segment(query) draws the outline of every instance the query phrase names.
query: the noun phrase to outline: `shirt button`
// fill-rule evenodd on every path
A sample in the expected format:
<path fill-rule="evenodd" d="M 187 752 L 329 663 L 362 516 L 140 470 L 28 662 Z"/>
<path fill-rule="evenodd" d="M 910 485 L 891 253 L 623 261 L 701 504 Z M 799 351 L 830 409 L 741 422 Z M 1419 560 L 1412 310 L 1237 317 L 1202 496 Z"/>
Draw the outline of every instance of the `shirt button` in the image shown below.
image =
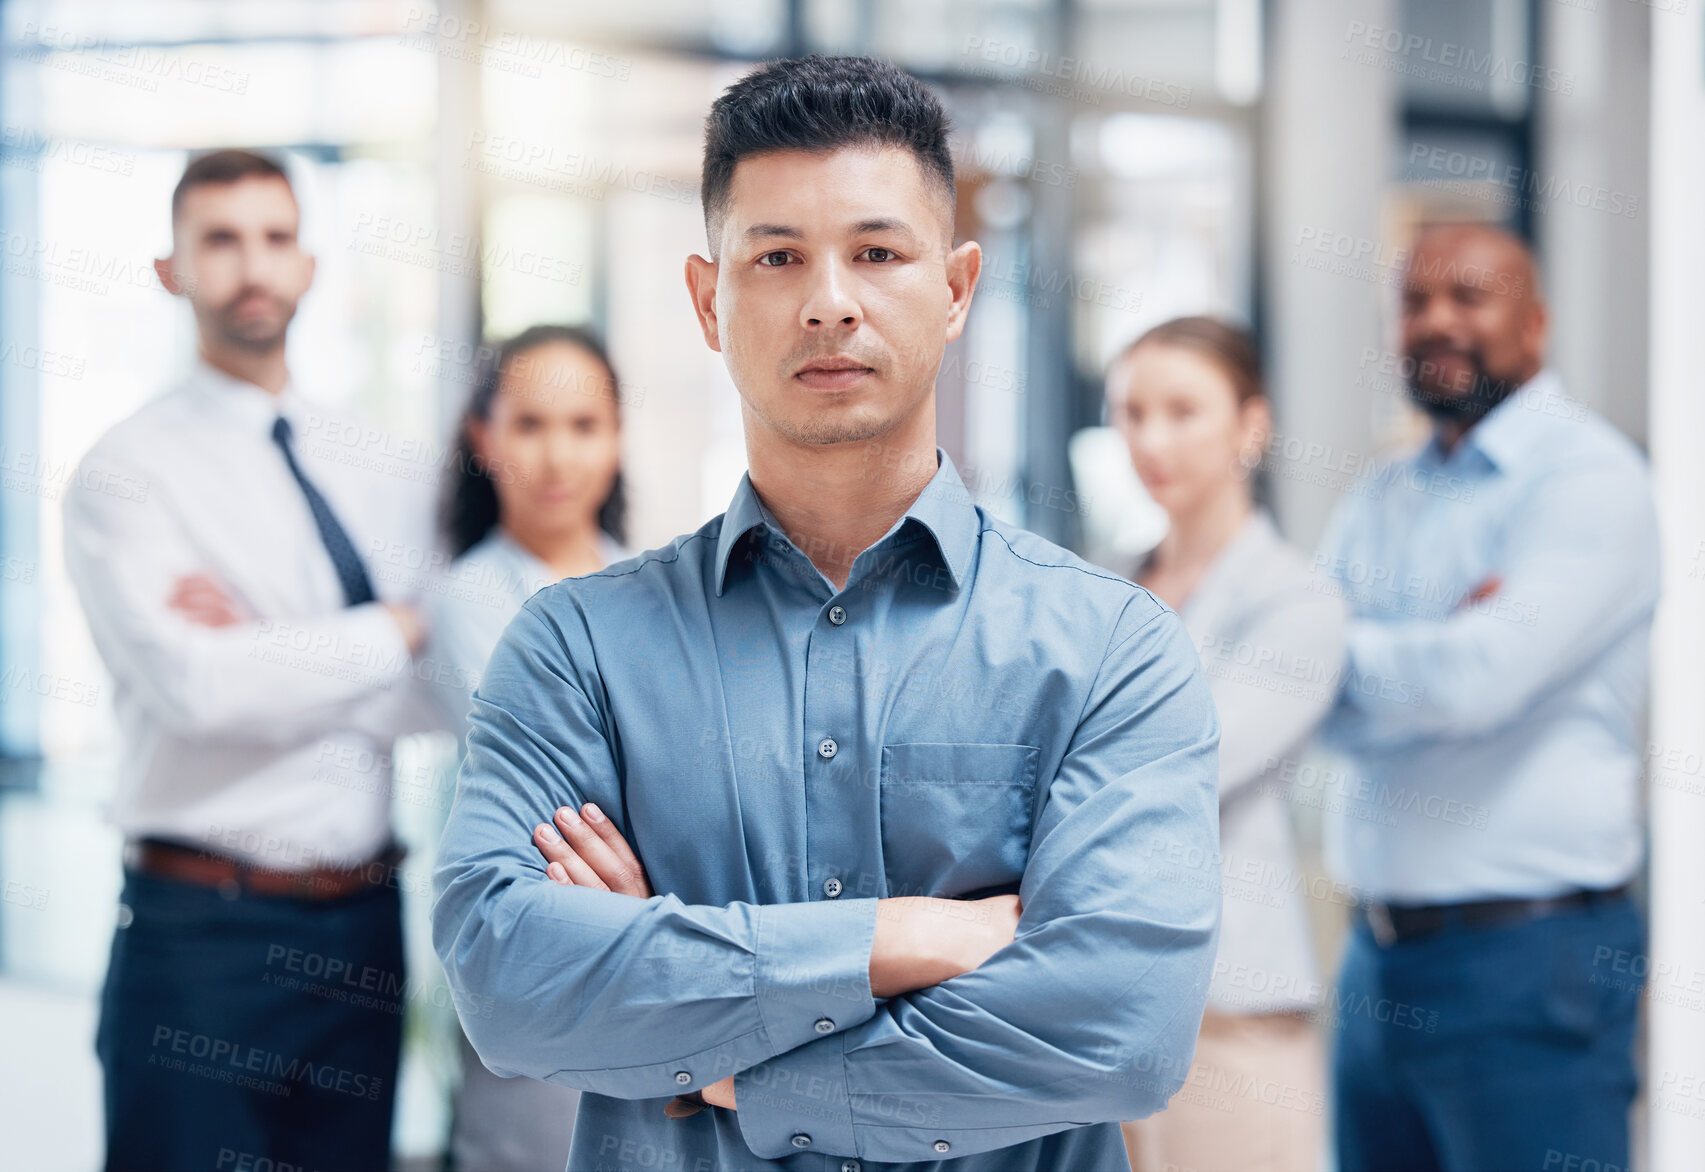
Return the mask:
<path fill-rule="evenodd" d="M 814 1025 L 814 1029 L 820 1034 L 828 1034 L 834 1031 L 835 1025 L 832 1019 L 826 1017 L 818 1018 Z"/>
<path fill-rule="evenodd" d="M 802 1149 L 809 1146 L 811 1142 L 810 1135 L 803 1133 L 799 1133 L 792 1136 L 791 1142 L 794 1147 Z"/>
<path fill-rule="evenodd" d="M 950 1144 L 945 1139 L 937 1139 L 932 1146 L 937 1153 L 947 1153 L 950 1149 Z"/>
<path fill-rule="evenodd" d="M 675 1073 L 674 1078 L 678 1085 L 687 1085 L 692 1081 L 692 1077 L 689 1072 L 683 1070 Z"/>
<path fill-rule="evenodd" d="M 824 738 L 820 743 L 817 750 L 820 756 L 825 759 L 832 759 L 836 754 L 838 750 L 838 746 L 835 740 L 831 738 Z"/>
<path fill-rule="evenodd" d="M 861 1165 L 859 1161 L 855 1159 L 850 1159 L 842 1162 L 840 1166 L 840 1172 L 861 1172 Z"/>
<path fill-rule="evenodd" d="M 843 624 L 846 619 L 846 612 L 841 606 L 836 605 L 831 607 L 828 613 L 828 618 L 831 624 L 838 626 Z"/>
<path fill-rule="evenodd" d="M 833 899 L 837 898 L 841 894 L 843 889 L 841 881 L 835 877 L 830 877 L 824 881 L 823 888 L 824 893 L 828 898 Z"/>

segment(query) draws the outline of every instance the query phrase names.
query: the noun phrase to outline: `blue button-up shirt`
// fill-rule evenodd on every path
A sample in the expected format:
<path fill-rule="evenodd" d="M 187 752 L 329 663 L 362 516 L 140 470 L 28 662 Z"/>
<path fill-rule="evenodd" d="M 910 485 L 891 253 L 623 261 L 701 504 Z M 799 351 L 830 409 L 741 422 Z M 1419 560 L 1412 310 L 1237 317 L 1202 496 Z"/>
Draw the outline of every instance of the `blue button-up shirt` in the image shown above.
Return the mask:
<path fill-rule="evenodd" d="M 434 937 L 472 1044 L 491 1068 L 582 1088 L 571 1169 L 851 1169 L 866 1160 L 905 1168 L 1126 1170 L 1119 1121 L 1157 1111 L 1184 1081 L 1203 1009 L 1218 931 L 1217 718 L 1195 651 L 1177 616 L 1148 593 L 974 507 L 951 462 L 940 452 L 935 477 L 889 533 L 859 556 L 840 591 L 787 539 L 744 478 L 727 513 L 666 547 L 539 591 L 506 629 L 474 695 L 467 752 L 435 875 Z M 977 897 L 1014 892 L 1023 900 L 1016 940 L 972 972 L 887 1001 L 872 997 L 868 968 L 881 896 Z M 555 884 L 545 876 L 530 831 L 556 807 L 593 800 L 634 846 L 656 894 L 648 899 Z M 667 1118 L 668 1099 L 733 1074 L 738 1107 Z M 1157 883 L 1138 877 L 1167 859 L 1192 881 Z M 872 475 L 885 475 L 883 447 L 872 446 Z"/>
<path fill-rule="evenodd" d="M 1339 506 L 1317 559 L 1352 605 L 1347 672 L 1324 739 L 1348 753 L 1353 769 L 1327 781 L 1345 817 L 1328 821 L 1329 858 L 1358 893 L 1396 903 L 1549 896 L 1577 887 L 1609 888 L 1630 879 L 1640 861 L 1641 710 L 1646 699 L 1650 633 L 1659 584 L 1657 526 L 1646 464 L 1633 443 L 1564 392 L 1555 374 L 1543 370 L 1474 426 L 1447 457 L 1435 435 L 1413 455 L 1374 470 Z M 1501 583 L 1487 599 L 1463 602 L 1492 577 Z"/>

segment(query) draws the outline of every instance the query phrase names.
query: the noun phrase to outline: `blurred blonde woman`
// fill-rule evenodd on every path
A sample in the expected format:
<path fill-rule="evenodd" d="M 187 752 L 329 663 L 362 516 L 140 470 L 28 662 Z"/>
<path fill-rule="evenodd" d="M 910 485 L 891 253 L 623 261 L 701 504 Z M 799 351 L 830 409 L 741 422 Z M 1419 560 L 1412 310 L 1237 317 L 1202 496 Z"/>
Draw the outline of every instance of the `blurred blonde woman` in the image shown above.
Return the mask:
<path fill-rule="evenodd" d="M 621 423 L 617 380 L 605 351 L 593 335 L 577 328 L 547 325 L 528 329 L 501 347 L 491 370 L 471 397 L 458 430 L 455 471 L 444 501 L 444 527 L 454 555 L 444 589 L 430 595 L 431 655 L 450 684 L 439 691 L 464 742 L 471 693 L 505 627 L 532 593 L 565 577 L 589 574 L 630 556 L 623 543 L 624 496 L 620 472 Z M 528 1078 L 501 1078 L 485 1068 L 464 1035 L 460 1038 L 461 1082 L 454 1101 L 451 1143 L 454 1167 L 472 1172 L 555 1172 L 566 1167 L 580 1091 Z"/>
<path fill-rule="evenodd" d="M 1305 556 L 1283 541 L 1252 489 L 1271 424 L 1256 348 L 1246 332 L 1213 318 L 1188 317 L 1169 321 L 1145 333 L 1114 360 L 1106 382 L 1111 423 L 1123 435 L 1139 478 L 1170 519 L 1170 530 L 1155 549 L 1125 573 L 1178 611 L 1196 642 L 1220 716 L 1220 855 L 1224 900 L 1219 949 L 1195 1060 L 1184 1087 L 1163 1112 L 1123 1127 L 1134 1172 L 1187 1169 L 1203 1172 L 1316 1172 L 1322 1154 L 1326 1106 L 1323 1046 L 1311 1017 L 1320 989 L 1282 779 L 1330 707 L 1342 658 L 1345 616 L 1338 598 L 1317 588 Z"/>

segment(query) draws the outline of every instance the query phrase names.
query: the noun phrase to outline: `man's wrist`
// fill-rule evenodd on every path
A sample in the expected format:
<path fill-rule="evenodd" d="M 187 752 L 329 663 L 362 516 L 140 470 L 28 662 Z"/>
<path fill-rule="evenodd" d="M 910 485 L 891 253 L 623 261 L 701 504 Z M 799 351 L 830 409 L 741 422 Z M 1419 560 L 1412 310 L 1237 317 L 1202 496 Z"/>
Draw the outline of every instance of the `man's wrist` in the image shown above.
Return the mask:
<path fill-rule="evenodd" d="M 937 984 L 966 970 L 959 962 L 962 922 L 949 913 L 958 901 L 914 896 L 880 899 L 870 965 L 870 984 L 874 998 L 889 998 Z"/>
<path fill-rule="evenodd" d="M 706 1104 L 732 1110 L 737 1109 L 735 1091 L 734 1076 L 731 1075 L 703 1088 L 699 1093 Z"/>

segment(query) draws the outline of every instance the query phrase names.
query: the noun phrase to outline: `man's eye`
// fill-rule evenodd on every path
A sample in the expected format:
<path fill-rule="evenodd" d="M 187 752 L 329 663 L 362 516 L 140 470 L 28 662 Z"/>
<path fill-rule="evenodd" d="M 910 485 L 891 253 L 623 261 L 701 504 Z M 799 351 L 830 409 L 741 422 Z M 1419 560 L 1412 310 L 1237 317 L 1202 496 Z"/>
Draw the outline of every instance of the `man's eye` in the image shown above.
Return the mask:
<path fill-rule="evenodd" d="M 877 262 L 882 262 L 893 259 L 894 254 L 892 250 L 879 246 L 873 246 L 865 250 L 865 254 L 882 254 L 880 255 L 871 255 L 870 259 Z"/>
<path fill-rule="evenodd" d="M 790 257 L 790 253 L 781 250 L 763 254 L 759 259 L 759 263 L 766 267 L 784 267 Z M 778 257 L 782 259 L 778 263 L 771 263 L 773 259 Z"/>

